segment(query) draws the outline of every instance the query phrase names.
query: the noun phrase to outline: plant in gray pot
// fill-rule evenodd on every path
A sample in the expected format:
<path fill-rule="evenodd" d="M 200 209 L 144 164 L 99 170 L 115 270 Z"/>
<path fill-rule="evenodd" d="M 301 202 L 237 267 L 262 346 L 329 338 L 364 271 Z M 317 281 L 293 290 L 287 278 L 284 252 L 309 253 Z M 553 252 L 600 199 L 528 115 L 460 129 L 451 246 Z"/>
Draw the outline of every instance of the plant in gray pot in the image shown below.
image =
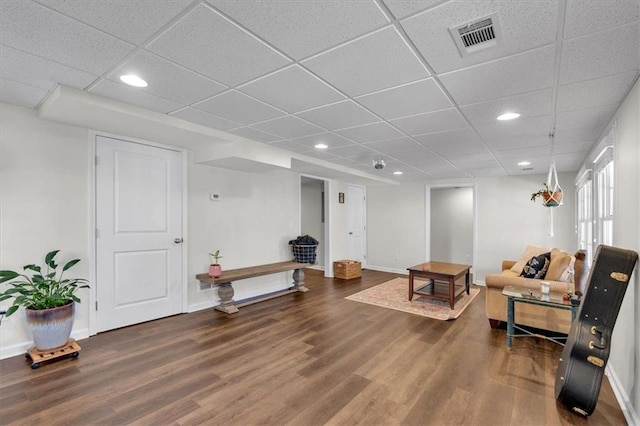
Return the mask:
<path fill-rule="evenodd" d="M 59 272 L 55 258 L 60 250 L 55 250 L 48 253 L 45 257 L 45 264 L 41 266 L 30 264 L 23 267 L 23 273 L 7 270 L 0 270 L 0 283 L 8 282 L 6 290 L 0 292 L 0 302 L 12 298 L 14 303 L 7 309 L 6 316 L 10 316 L 23 306 L 26 310 L 27 324 L 32 334 L 35 346 L 39 350 L 47 350 L 63 346 L 69 339 L 74 321 L 75 303 L 80 303 L 80 299 L 75 294 L 80 288 L 88 288 L 87 279 L 63 277 L 67 271 L 81 260 L 75 259 L 66 262 Z"/>

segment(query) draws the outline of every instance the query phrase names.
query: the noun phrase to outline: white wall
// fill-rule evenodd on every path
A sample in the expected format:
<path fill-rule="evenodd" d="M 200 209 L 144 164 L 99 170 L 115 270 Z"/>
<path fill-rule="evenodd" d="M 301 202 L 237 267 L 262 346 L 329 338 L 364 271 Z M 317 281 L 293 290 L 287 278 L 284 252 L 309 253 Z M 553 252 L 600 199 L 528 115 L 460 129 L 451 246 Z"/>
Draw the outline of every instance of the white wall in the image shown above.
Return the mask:
<path fill-rule="evenodd" d="M 55 249 L 62 250 L 58 257 L 61 262 L 79 257 L 82 261 L 69 271 L 73 277 L 88 277 L 90 268 L 89 257 L 89 149 L 88 145 L 89 131 L 85 129 L 38 120 L 34 111 L 0 103 L 0 267 L 4 269 L 21 270 L 24 265 L 31 263 L 43 264 L 45 253 Z M 30 340 L 23 311 L 19 311 L 4 321 L 0 327 L 0 357 L 18 345 Z M 79 296 L 83 302 L 77 306 L 74 336 L 80 337 L 88 335 L 88 290 L 81 290 Z"/>
<path fill-rule="evenodd" d="M 447 187 L 443 188 L 430 188 L 430 259 L 439 261 L 463 264 L 471 264 L 473 255 L 473 187 Z"/>
<path fill-rule="evenodd" d="M 62 249 L 62 260 L 78 257 L 83 260 L 72 270 L 79 277 L 90 277 L 91 182 L 92 143 L 88 129 L 38 120 L 35 111 L 0 103 L 0 268 L 15 269 L 40 260 L 52 249 Z M 187 250 L 188 304 L 190 312 L 218 304 L 215 288 L 202 290 L 194 275 L 206 271 L 209 262 L 208 253 L 220 248 L 223 257 L 220 262 L 225 269 L 293 259 L 288 241 L 295 238 L 300 228 L 299 219 L 300 178 L 298 173 L 279 169 L 263 173 L 246 173 L 196 164 L 190 153 L 187 171 Z M 19 354 L 31 343 L 22 312 L 17 312 L 0 326 L 0 358 Z M 347 250 L 346 231 L 346 211 L 343 204 L 337 204 L 338 192 L 345 192 L 346 183 L 332 181 L 329 185 L 334 202 L 329 205 L 329 218 L 335 224 L 332 248 L 338 257 L 343 259 Z M 291 273 L 283 273 L 244 281 L 235 287 L 237 300 L 291 286 Z M 83 291 L 80 295 L 83 302 L 78 307 L 73 336 L 80 339 L 89 335 L 89 291 Z M 220 201 L 209 201 L 211 192 L 220 194 Z"/>
<path fill-rule="evenodd" d="M 560 248 L 570 251 L 577 250 L 577 238 L 575 232 L 575 191 L 572 173 L 559 173 L 560 183 L 564 191 L 564 205 L 554 209 L 555 237 L 548 237 L 548 208 L 543 207 L 539 201 L 535 203 L 530 201 L 530 194 L 538 190 L 546 179 L 547 175 L 529 175 L 506 177 L 496 177 L 429 182 L 434 185 L 445 184 L 476 184 L 477 208 L 477 259 L 473 260 L 475 282 L 483 283 L 485 275 L 498 272 L 503 259 L 517 259 L 528 244 Z M 368 201 L 369 223 L 368 229 L 370 264 L 375 269 L 405 272 L 407 267 L 425 261 L 425 248 L 428 243 L 425 237 L 425 220 L 427 208 L 425 198 L 425 184 L 407 183 L 399 187 L 385 186 L 368 186 Z"/>
<path fill-rule="evenodd" d="M 316 258 L 316 262 L 318 266 L 324 266 L 324 224 L 322 220 L 322 211 L 323 203 L 322 201 L 324 189 L 324 181 L 320 180 L 305 180 L 301 185 L 301 235 L 309 235 L 319 241 Z"/>
<path fill-rule="evenodd" d="M 375 269 L 405 273 L 407 268 L 425 261 L 425 236 L 426 232 L 425 215 L 425 184 L 409 183 L 398 186 L 385 186 L 373 185 L 367 187 L 367 240 L 368 266 Z"/>
<path fill-rule="evenodd" d="M 617 123 L 615 130 L 614 159 L 614 206 L 613 245 L 640 252 L 640 172 L 640 82 L 636 81 L 635 85 L 616 114 L 612 123 Z M 609 361 L 610 366 L 623 389 L 628 403 L 636 424 L 640 424 L 640 339 L 639 335 L 640 325 L 640 265 L 636 265 L 635 271 L 629 283 L 612 336 L 612 350 Z"/>

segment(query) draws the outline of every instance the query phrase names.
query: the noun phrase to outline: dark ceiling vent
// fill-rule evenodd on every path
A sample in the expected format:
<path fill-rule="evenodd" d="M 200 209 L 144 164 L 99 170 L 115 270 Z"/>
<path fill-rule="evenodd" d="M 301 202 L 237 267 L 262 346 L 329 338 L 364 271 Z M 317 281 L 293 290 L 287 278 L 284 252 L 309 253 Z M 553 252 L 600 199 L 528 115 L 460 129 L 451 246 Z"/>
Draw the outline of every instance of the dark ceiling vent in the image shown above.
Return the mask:
<path fill-rule="evenodd" d="M 502 33 L 497 13 L 492 14 L 454 27 L 448 28 L 458 49 L 463 57 L 475 52 L 496 46 L 498 45 L 502 38 Z"/>

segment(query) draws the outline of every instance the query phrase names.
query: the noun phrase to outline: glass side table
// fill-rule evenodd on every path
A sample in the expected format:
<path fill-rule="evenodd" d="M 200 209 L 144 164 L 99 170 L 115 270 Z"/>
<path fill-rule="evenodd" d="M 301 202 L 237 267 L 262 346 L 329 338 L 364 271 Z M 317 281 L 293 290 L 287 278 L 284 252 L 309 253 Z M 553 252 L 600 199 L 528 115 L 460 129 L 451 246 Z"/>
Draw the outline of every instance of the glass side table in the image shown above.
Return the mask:
<path fill-rule="evenodd" d="M 546 336 L 534 333 L 526 329 L 515 324 L 515 302 L 531 304 L 543 306 L 551 308 L 567 310 L 571 310 L 571 321 L 575 320 L 578 312 L 579 303 L 574 303 L 570 300 L 563 300 L 563 294 L 552 292 L 548 294 L 542 294 L 540 290 L 532 290 L 524 287 L 506 286 L 501 293 L 507 297 L 507 348 L 511 349 L 514 337 L 538 337 L 558 344 L 564 346 L 563 341 L 566 341 L 566 336 Z M 520 332 L 517 335 L 516 330 Z"/>

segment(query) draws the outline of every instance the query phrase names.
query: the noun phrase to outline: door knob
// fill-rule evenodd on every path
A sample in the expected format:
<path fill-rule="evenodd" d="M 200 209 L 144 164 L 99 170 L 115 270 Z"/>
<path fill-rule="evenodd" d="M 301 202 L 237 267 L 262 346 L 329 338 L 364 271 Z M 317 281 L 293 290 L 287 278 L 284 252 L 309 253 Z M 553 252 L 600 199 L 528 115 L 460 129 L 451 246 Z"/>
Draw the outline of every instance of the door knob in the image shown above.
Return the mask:
<path fill-rule="evenodd" d="M 353 235 L 353 232 L 350 232 L 347 234 L 352 235 Z"/>
<path fill-rule="evenodd" d="M 183 238 L 175 238 L 174 241 L 175 244 L 179 244 L 183 242 Z"/>

